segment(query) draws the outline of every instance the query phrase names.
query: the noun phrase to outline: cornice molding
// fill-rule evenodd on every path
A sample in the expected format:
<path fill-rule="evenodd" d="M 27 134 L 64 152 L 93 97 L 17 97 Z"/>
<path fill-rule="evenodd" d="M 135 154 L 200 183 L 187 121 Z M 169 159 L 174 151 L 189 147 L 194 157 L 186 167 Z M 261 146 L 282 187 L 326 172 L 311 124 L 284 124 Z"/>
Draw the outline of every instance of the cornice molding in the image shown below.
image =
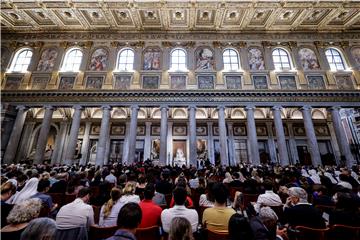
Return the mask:
<path fill-rule="evenodd" d="M 2 32 L 2 41 L 26 40 L 27 41 L 65 41 L 63 40 L 72 41 L 87 41 L 90 39 L 93 41 L 97 40 L 114 42 L 115 41 L 152 41 L 156 40 L 175 41 L 250 41 L 281 41 L 298 41 L 298 40 L 314 42 L 315 41 L 322 41 L 338 39 L 344 42 L 354 40 L 359 41 L 360 37 L 360 31 L 345 32 L 339 33 L 328 33 L 301 32 L 291 33 L 287 32 L 269 33 L 244 32 L 238 33 L 225 33 L 203 32 L 189 33 L 185 32 L 169 33 L 154 32 L 150 33 L 122 32 L 96 32 L 68 32 L 46 33 L 42 32 L 36 33 L 22 32 L 24 33 L 6 32 Z"/>
<path fill-rule="evenodd" d="M 166 90 L 160 90 L 156 91 L 152 90 L 109 91 L 10 91 L 5 90 L 1 92 L 2 103 L 17 104 L 22 104 L 28 106 L 42 106 L 45 104 L 50 104 L 54 106 L 71 106 L 75 104 L 80 104 L 83 106 L 98 106 L 106 104 L 112 106 L 129 106 L 135 104 L 142 106 L 159 106 L 165 104 L 169 106 L 187 106 L 195 103 L 199 106 L 217 106 L 221 105 L 228 106 L 241 106 L 251 103 L 257 106 L 272 106 L 276 105 L 287 106 L 301 106 L 305 105 L 331 107 L 334 103 L 349 106 L 360 106 L 360 91 L 354 90 L 350 90 L 334 91 L 330 90 L 322 91 L 288 91 L 274 90 L 270 91 L 248 90 L 211 90 L 207 91 L 193 90 L 186 91 Z"/>

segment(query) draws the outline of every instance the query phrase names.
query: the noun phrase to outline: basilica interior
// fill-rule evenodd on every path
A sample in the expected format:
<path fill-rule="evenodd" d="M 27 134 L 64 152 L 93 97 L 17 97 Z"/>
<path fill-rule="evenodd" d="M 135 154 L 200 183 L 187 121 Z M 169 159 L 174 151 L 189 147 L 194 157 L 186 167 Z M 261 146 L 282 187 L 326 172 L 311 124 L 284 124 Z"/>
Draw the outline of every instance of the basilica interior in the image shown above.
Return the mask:
<path fill-rule="evenodd" d="M 139 0 L 119 1 L 101 0 L 71 1 L 49 0 L 45 1 L 3 0 L 1 4 L 1 158 L 3 163 L 16 163 L 28 160 L 34 163 L 67 164 L 93 164 L 101 166 L 116 162 L 127 164 L 149 160 L 158 165 L 200 165 L 207 161 L 213 164 L 234 165 L 247 162 L 256 165 L 263 163 L 319 165 L 344 163 L 350 167 L 359 159 L 351 145 L 360 145 L 360 118 L 351 123 L 342 117 L 344 111 L 360 111 L 360 3 L 352 1 L 274 1 L 235 1 L 189 0 L 157 1 Z"/>

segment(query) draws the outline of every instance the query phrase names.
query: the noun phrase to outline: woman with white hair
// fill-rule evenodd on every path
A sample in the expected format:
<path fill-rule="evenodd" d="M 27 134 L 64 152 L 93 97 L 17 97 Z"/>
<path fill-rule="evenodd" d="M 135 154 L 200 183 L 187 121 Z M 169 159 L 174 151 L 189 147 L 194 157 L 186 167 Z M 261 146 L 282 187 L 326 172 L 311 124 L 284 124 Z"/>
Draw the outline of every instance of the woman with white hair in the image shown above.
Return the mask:
<path fill-rule="evenodd" d="M 35 197 L 34 199 L 30 199 L 22 201 L 18 204 L 16 204 L 10 212 L 7 218 L 8 225 L 7 225 L 1 229 L 1 235 L 2 239 L 9 239 L 16 240 L 20 239 L 20 236 L 31 220 L 36 218 L 39 216 L 42 205 L 41 201 Z"/>
<path fill-rule="evenodd" d="M 325 222 L 320 211 L 313 206 L 308 201 L 308 195 L 306 191 L 302 188 L 298 187 L 292 187 L 288 189 L 288 194 L 289 196 L 286 202 L 284 210 L 284 223 L 288 223 L 291 226 L 305 226 L 313 228 L 325 228 Z"/>
<path fill-rule="evenodd" d="M 251 218 L 250 223 L 250 225 L 254 234 L 256 240 L 257 239 L 275 239 L 276 237 L 276 232 L 278 216 L 276 214 L 270 207 L 261 207 L 259 211 L 259 215 L 256 217 Z"/>
<path fill-rule="evenodd" d="M 38 178 L 31 178 L 25 185 L 24 187 L 20 192 L 16 193 L 16 194 L 12 202 L 13 204 L 17 204 L 23 201 L 32 198 L 30 197 L 34 195 L 37 193 L 37 189 L 38 183 L 39 182 Z"/>

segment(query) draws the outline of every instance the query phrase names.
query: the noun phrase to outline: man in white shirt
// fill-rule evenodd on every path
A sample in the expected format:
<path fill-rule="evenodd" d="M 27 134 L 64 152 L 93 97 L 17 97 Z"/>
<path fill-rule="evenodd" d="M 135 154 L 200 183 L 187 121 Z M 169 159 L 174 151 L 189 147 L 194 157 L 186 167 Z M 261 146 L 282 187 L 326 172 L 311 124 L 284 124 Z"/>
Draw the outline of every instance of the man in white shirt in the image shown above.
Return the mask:
<path fill-rule="evenodd" d="M 111 170 L 109 176 L 108 174 L 105 178 L 105 182 L 106 181 L 115 185 L 116 187 L 117 183 L 117 178 L 114 176 L 115 172 L 114 170 Z"/>
<path fill-rule="evenodd" d="M 187 196 L 186 189 L 182 187 L 177 187 L 173 192 L 174 200 L 176 205 L 172 208 L 163 210 L 161 214 L 161 221 L 163 226 L 163 230 L 168 233 L 169 232 L 172 219 L 176 217 L 183 217 L 187 219 L 190 223 L 192 227 L 192 231 L 194 232 L 197 230 L 198 222 L 198 213 L 193 209 L 188 209 L 185 207 L 185 203 L 186 197 Z"/>
<path fill-rule="evenodd" d="M 59 211 L 56 217 L 56 222 L 57 228 L 62 230 L 83 227 L 89 228 L 90 226 L 94 224 L 94 214 L 93 209 L 91 205 L 87 204 L 90 199 L 91 192 L 90 188 L 85 188 L 81 188 L 76 199 L 72 202 L 68 204 L 63 206 Z"/>
<path fill-rule="evenodd" d="M 282 206 L 282 202 L 278 194 L 274 193 L 273 190 L 273 185 L 272 181 L 268 180 L 265 180 L 264 183 L 265 193 L 259 195 L 256 203 L 254 207 L 257 212 L 259 212 L 260 208 L 263 206 L 270 206 L 268 207 L 277 206 Z"/>

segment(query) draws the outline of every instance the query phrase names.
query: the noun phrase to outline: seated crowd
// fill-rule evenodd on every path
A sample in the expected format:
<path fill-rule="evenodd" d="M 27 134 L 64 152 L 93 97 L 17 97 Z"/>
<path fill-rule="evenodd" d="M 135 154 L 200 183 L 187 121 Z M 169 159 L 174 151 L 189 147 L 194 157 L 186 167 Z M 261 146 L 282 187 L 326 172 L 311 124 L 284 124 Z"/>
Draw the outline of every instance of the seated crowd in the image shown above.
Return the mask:
<path fill-rule="evenodd" d="M 242 164 L 230 167 L 208 165 L 204 168 L 188 167 L 154 166 L 149 162 L 128 166 L 115 164 L 102 167 L 86 166 L 61 166 L 14 164 L 1 166 L 1 234 L 3 239 L 20 240 L 36 239 L 61 240 L 74 239 L 79 240 L 108 238 L 113 240 L 158 239 L 180 240 L 185 239 L 207 239 L 212 234 L 218 234 L 218 240 L 224 239 L 239 240 L 295 239 L 298 233 L 298 226 L 329 231 L 333 226 L 344 225 L 359 232 L 360 226 L 360 169 L 358 165 L 350 169 L 333 166 L 315 168 L 297 165 L 284 167 L 267 165 L 253 166 Z M 100 230 L 104 234 L 100 237 L 96 235 Z M 149 234 L 152 228 L 156 238 Z"/>

